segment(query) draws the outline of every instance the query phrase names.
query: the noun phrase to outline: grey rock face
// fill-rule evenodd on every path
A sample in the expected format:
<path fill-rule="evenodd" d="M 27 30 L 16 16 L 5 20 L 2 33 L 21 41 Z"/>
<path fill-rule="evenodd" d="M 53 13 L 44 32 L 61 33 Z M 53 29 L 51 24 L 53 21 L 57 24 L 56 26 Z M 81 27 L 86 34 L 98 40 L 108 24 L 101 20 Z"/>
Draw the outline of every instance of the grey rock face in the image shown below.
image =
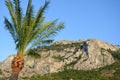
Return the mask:
<path fill-rule="evenodd" d="M 34 58 L 29 56 L 25 56 L 25 65 L 20 74 L 20 77 L 31 77 L 31 76 L 39 74 L 42 75 L 49 73 L 52 73 L 62 71 L 65 69 L 70 69 L 85 70 L 89 70 L 102 67 L 108 65 L 109 65 L 115 62 L 114 58 L 112 56 L 107 50 L 108 49 L 110 49 L 114 51 L 120 49 L 120 47 L 110 44 L 101 41 L 96 39 L 87 39 L 89 40 L 71 41 L 59 41 L 54 43 L 53 45 L 44 47 L 40 47 L 36 49 L 35 50 L 36 53 L 41 55 L 41 58 Z M 11 62 L 14 56 L 10 56 L 0 64 L 0 71 L 1 69 L 0 77 L 9 77 L 11 72 Z M 103 49 L 105 50 L 102 50 Z"/>

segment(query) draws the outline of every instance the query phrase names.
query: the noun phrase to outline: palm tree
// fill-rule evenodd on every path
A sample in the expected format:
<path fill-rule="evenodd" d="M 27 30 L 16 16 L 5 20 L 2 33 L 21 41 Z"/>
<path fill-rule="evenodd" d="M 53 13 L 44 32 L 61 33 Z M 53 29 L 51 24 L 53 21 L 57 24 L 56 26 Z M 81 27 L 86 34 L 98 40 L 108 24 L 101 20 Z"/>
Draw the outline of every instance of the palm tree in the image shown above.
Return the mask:
<path fill-rule="evenodd" d="M 40 7 L 36 14 L 33 14 L 33 11 L 32 0 L 29 0 L 28 2 L 27 9 L 25 15 L 23 15 L 20 5 L 20 1 L 18 0 L 13 0 L 13 2 L 9 0 L 6 0 L 5 3 L 9 11 L 12 21 L 11 23 L 5 16 L 4 20 L 6 29 L 8 30 L 12 37 L 16 45 L 17 54 L 16 55 L 13 60 L 11 64 L 12 71 L 11 75 L 10 80 L 17 80 L 18 78 L 19 73 L 22 69 L 24 66 L 24 57 L 30 50 L 31 49 L 37 46 L 39 46 L 44 43 L 49 43 L 51 42 L 53 37 L 62 29 L 64 28 L 64 24 L 63 22 L 57 23 L 57 19 L 53 20 L 54 21 L 49 21 L 45 22 L 45 16 L 43 15 L 45 11 L 49 4 L 50 3 L 46 1 L 44 5 Z"/>

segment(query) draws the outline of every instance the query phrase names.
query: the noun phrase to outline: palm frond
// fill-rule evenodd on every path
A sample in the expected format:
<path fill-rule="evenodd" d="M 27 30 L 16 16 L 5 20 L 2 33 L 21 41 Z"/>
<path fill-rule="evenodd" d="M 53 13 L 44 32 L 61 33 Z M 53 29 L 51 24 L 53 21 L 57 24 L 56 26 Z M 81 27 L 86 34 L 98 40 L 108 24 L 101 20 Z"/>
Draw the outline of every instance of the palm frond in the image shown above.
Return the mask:
<path fill-rule="evenodd" d="M 50 26 L 55 24 L 56 20 L 55 21 L 47 22 L 41 25 L 40 24 L 40 28 L 38 25 L 38 28 L 33 30 L 32 32 L 33 32 L 29 40 L 28 44 L 38 38 L 38 35 L 40 38 L 41 32 L 42 34 L 44 30 L 45 31 L 49 26 L 50 28 Z"/>
<path fill-rule="evenodd" d="M 9 21 L 7 18 L 4 18 L 5 28 L 9 31 L 12 36 L 13 40 L 14 38 L 15 44 L 18 40 L 17 35 L 14 27 Z"/>
<path fill-rule="evenodd" d="M 16 18 L 17 20 L 15 13 L 12 2 L 9 1 L 11 0 L 7 0 L 6 2 L 5 0 L 5 3 L 8 9 L 12 19 L 12 21 L 13 22 L 15 29 L 17 25 L 17 21 Z"/>
<path fill-rule="evenodd" d="M 21 25 L 21 20 L 22 22 L 21 18 L 22 20 L 22 15 L 21 10 L 22 12 L 20 5 L 20 1 L 18 0 L 14 0 L 15 8 L 15 12 L 17 19 L 16 17 L 17 21 L 17 24 L 20 29 Z"/>
<path fill-rule="evenodd" d="M 26 26 L 30 26 L 31 19 L 33 14 L 33 6 L 31 5 L 32 1 L 33 0 L 29 0 L 26 13 L 25 18 Z"/>
<path fill-rule="evenodd" d="M 35 46 L 36 46 L 47 38 L 47 39 L 52 37 L 53 38 L 60 30 L 64 28 L 64 23 L 61 23 L 57 25 L 53 24 L 55 25 L 51 25 L 51 27 L 49 27 L 45 30 L 41 32 L 43 33 L 39 33 L 41 34 L 39 35 L 35 38 L 33 39 L 35 40 L 31 41 L 32 43 L 30 48 L 34 47 Z"/>
<path fill-rule="evenodd" d="M 25 45 L 23 46 L 27 46 L 23 48 L 25 48 L 29 45 L 27 44 L 30 44 L 30 41 L 34 38 L 30 37 L 34 34 L 33 33 L 38 32 L 39 29 L 43 30 L 40 28 L 45 18 L 46 17 L 42 17 L 39 21 L 39 26 L 35 26 L 37 27 L 33 30 L 31 30 L 31 26 L 22 25 L 24 26 L 21 28 L 21 35 L 20 36 L 21 40 L 18 45 L 20 45 L 16 47 L 22 46 L 19 44 Z M 35 18 L 30 18 L 33 19 Z M 31 22 L 32 24 L 32 21 Z M 31 33 L 32 32 L 32 35 Z"/>
<path fill-rule="evenodd" d="M 33 30 L 37 25 L 38 24 L 40 19 L 43 15 L 44 11 L 45 11 L 49 4 L 49 2 L 45 2 L 44 6 L 39 9 L 35 17 L 35 19 L 32 25 Z"/>

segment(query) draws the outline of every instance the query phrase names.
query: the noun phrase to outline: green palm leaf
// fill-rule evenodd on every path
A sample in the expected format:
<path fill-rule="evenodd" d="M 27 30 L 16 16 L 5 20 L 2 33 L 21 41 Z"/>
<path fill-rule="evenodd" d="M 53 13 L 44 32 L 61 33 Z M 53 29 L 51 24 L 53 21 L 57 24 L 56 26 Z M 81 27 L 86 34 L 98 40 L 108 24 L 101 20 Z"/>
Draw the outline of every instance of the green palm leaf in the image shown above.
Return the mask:
<path fill-rule="evenodd" d="M 9 31 L 13 38 L 15 42 L 16 43 L 18 39 L 16 35 L 17 35 L 14 27 L 9 21 L 7 18 L 3 18 L 5 19 L 4 24 L 5 22 L 5 28 Z"/>

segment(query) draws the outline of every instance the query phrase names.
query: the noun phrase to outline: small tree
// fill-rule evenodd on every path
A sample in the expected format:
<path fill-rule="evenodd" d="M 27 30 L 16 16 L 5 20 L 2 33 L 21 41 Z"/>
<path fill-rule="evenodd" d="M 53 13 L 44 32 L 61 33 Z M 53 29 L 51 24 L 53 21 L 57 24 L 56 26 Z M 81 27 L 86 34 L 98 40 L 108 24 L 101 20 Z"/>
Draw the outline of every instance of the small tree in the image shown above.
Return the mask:
<path fill-rule="evenodd" d="M 11 65 L 12 69 L 12 73 L 10 79 L 11 80 L 17 80 L 18 78 L 19 73 L 22 69 L 24 66 L 24 56 L 28 53 L 30 49 L 35 48 L 33 47 L 38 46 L 43 43 L 49 43 L 53 40 L 50 39 L 57 34 L 60 30 L 64 28 L 64 23 L 61 22 L 57 24 L 57 19 L 52 21 L 46 22 L 45 21 L 44 11 L 45 11 L 49 4 L 49 2 L 45 2 L 44 6 L 41 6 L 36 14 L 34 16 L 33 11 L 32 0 L 28 0 L 28 3 L 26 13 L 25 15 L 22 15 L 22 11 L 20 5 L 20 1 L 18 0 L 13 0 L 13 2 L 9 0 L 6 0 L 5 3 L 9 11 L 12 21 L 11 23 L 5 16 L 5 26 L 6 28 L 10 33 L 11 34 L 14 41 L 16 45 L 17 53 L 13 60 Z"/>

